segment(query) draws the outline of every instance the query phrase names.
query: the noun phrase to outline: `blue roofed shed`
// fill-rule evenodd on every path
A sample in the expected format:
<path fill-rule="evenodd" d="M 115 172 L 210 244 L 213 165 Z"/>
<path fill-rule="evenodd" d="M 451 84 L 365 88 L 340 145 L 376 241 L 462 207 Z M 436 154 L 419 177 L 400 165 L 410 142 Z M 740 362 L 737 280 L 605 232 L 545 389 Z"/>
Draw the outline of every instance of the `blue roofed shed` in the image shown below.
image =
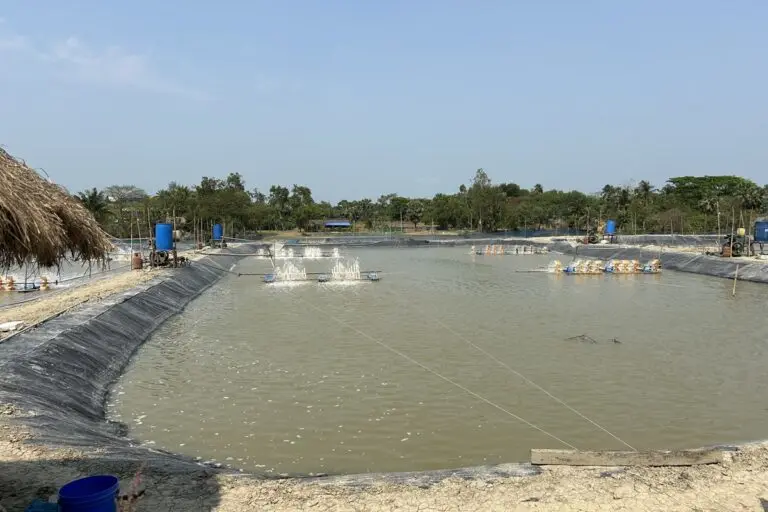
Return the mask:
<path fill-rule="evenodd" d="M 324 227 L 329 228 L 347 228 L 351 227 L 351 221 L 344 219 L 329 219 L 324 222 Z"/>

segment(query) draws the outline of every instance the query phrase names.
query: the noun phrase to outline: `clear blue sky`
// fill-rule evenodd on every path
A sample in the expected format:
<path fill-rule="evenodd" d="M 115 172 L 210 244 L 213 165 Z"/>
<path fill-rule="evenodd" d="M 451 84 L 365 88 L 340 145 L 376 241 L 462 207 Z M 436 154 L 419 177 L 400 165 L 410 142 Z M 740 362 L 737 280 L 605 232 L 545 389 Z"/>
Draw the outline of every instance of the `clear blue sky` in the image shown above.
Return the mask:
<path fill-rule="evenodd" d="M 357 198 L 391 192 L 422 197 L 455 190 L 482 166 L 495 182 L 514 181 L 528 188 L 539 182 L 547 188 L 598 190 L 605 183 L 624 184 L 645 178 L 660 186 L 670 176 L 693 174 L 734 174 L 768 182 L 768 0 L 522 1 L 509 0 L 265 1 L 135 0 L 131 2 L 5 0 L 0 8 L 0 144 L 74 191 L 113 184 L 134 184 L 153 192 L 172 180 L 193 184 L 203 175 L 218 176 L 240 171 L 249 186 L 267 189 L 272 183 L 309 185 L 317 199 Z"/>

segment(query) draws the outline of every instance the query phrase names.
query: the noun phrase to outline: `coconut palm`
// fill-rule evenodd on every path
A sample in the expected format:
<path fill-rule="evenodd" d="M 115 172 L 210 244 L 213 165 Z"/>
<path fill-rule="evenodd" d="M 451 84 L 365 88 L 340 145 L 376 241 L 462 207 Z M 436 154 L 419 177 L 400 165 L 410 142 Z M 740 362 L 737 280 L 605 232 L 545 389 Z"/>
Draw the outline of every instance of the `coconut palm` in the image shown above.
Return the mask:
<path fill-rule="evenodd" d="M 106 196 L 103 192 L 99 191 L 95 188 L 78 193 L 76 197 L 94 217 L 99 223 L 103 223 L 106 219 L 107 216 L 111 214 Z"/>

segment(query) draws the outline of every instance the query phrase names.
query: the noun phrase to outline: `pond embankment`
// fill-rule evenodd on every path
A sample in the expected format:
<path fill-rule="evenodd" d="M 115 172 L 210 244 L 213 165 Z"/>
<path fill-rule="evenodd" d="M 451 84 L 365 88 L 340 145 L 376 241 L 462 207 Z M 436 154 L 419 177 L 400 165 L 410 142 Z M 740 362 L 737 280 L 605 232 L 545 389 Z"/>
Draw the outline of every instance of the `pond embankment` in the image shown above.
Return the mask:
<path fill-rule="evenodd" d="M 247 247 L 231 248 L 232 256 L 219 255 L 157 276 L 133 288 L 82 305 L 0 344 L 0 405 L 0 476 L 0 504 L 10 510 L 21 509 L 36 496 L 47 498 L 61 485 L 82 475 L 109 472 L 124 479 L 127 493 L 131 480 L 139 474 L 145 494 L 139 501 L 139 510 L 386 510 L 390 509 L 479 510 L 689 510 L 694 506 L 701 510 L 758 509 L 768 467 L 768 448 L 762 444 L 733 449 L 725 464 L 690 468 L 626 469 L 552 467 L 512 464 L 448 471 L 271 480 L 205 465 L 178 455 L 141 446 L 127 437 L 127 427 L 106 420 L 104 405 L 111 386 L 125 368 L 135 351 L 161 324 L 222 277 L 239 258 L 236 253 L 251 253 Z"/>

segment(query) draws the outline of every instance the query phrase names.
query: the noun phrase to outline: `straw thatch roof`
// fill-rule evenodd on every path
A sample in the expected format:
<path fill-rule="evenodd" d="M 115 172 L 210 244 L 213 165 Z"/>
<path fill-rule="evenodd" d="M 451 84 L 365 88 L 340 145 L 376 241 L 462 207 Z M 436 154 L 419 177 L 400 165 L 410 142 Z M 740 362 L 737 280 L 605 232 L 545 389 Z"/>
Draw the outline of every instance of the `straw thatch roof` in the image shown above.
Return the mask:
<path fill-rule="evenodd" d="M 86 261 L 103 261 L 112 247 L 108 236 L 81 203 L 72 197 L 62 188 L 44 179 L 33 169 L 0 148 L 0 269 L 7 269 L 13 265 L 34 264 L 43 267 L 57 266 L 66 257 Z"/>

